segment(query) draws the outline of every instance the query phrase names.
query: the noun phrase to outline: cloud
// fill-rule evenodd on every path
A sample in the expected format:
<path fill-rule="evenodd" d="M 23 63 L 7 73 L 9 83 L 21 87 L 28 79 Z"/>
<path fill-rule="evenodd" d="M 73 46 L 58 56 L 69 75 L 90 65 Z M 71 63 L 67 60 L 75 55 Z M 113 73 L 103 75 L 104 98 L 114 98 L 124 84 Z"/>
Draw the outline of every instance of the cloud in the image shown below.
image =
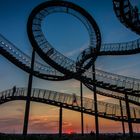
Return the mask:
<path fill-rule="evenodd" d="M 37 120 L 41 121 L 39 120 L 43 121 L 46 121 L 51 119 L 51 120 L 56 118 L 57 120 L 58 116 L 59 115 L 33 115 L 30 117 L 30 121 L 39 121 Z"/>
<path fill-rule="evenodd" d="M 48 117 L 47 115 L 41 116 L 37 115 L 35 116 L 31 116 L 29 120 L 29 132 L 32 133 L 42 133 L 51 132 L 53 133 L 58 131 L 59 124 L 58 117 L 58 116 L 49 115 Z M 16 117 L 12 117 L 0 118 L 0 132 L 9 133 L 13 133 L 14 130 L 14 133 L 20 133 L 22 132 L 23 124 L 23 117 L 21 116 L 14 116 Z M 66 128 L 72 125 L 70 122 L 64 121 L 63 124 L 63 128 Z"/>
<path fill-rule="evenodd" d="M 16 111 L 20 113 L 24 113 L 24 109 L 22 108 L 17 108 Z"/>
<path fill-rule="evenodd" d="M 82 51 L 88 47 L 88 43 L 85 43 L 84 45 L 79 48 L 76 49 L 71 51 L 72 52 L 68 52 L 64 53 L 65 56 L 70 57 L 74 56 L 81 53 Z"/>
<path fill-rule="evenodd" d="M 53 116 L 53 119 L 50 115 L 49 117 L 47 116 L 39 116 L 37 117 L 36 115 L 36 118 L 32 117 L 34 118 L 30 120 L 30 132 L 35 132 L 40 133 L 38 132 L 42 133 L 51 132 L 51 133 L 58 132 L 59 125 L 58 116 L 57 117 Z M 72 124 L 70 122 L 64 121 L 62 124 L 63 128 L 66 129 L 66 128 L 71 126 Z"/>
<path fill-rule="evenodd" d="M 109 69 L 112 71 L 116 71 L 120 72 L 132 69 L 133 68 L 136 66 L 138 66 L 140 63 L 140 62 L 136 62 L 131 64 L 126 65 L 122 65 L 121 67 Z"/>
<path fill-rule="evenodd" d="M 16 116 L 14 117 L 10 117 L 0 118 L 0 132 L 9 133 L 9 132 L 14 133 L 21 133 L 22 132 L 23 124 L 23 117 L 21 116 Z"/>
<path fill-rule="evenodd" d="M 17 117 L 13 117 L 9 118 L 11 117 L 4 118 L 0 118 L 0 122 L 2 123 L 0 123 L 1 127 L 3 127 L 7 125 L 9 126 L 17 124 L 22 124 L 21 117 L 21 116 Z"/>
<path fill-rule="evenodd" d="M 62 123 L 63 125 L 63 127 L 69 127 L 73 125 L 69 122 L 66 122 L 66 121 Z"/>

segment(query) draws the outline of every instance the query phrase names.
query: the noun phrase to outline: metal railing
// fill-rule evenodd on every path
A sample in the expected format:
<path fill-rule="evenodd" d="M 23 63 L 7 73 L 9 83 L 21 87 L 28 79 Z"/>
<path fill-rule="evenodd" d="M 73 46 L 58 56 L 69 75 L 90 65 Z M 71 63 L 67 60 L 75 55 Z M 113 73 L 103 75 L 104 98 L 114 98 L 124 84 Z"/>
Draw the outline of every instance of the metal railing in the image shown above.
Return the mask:
<path fill-rule="evenodd" d="M 34 88 L 32 89 L 31 98 L 35 98 L 52 101 L 54 102 L 58 102 L 60 103 L 69 105 L 75 107 L 75 106 L 79 107 L 79 110 L 81 107 L 81 103 L 80 96 L 76 96 L 77 104 L 74 104 L 73 101 L 73 95 L 71 94 L 63 93 L 49 90 Z M 101 101 L 98 101 L 98 113 L 104 116 L 117 117 L 119 117 L 118 120 L 121 116 L 121 109 L 119 105 L 118 104 L 114 104 Z M 15 93 L 13 93 L 13 89 L 11 89 L 4 91 L 0 92 L 0 103 L 1 103 L 8 98 L 17 97 L 26 97 L 27 95 L 27 88 L 17 88 Z M 86 111 L 90 110 L 88 111 L 94 112 L 94 100 L 89 98 L 83 97 L 83 109 Z M 131 107 L 130 109 L 131 113 L 131 117 L 136 119 L 138 118 L 139 120 L 140 116 L 140 109 L 137 107 Z M 126 112 L 126 108 L 127 107 L 123 106 L 123 113 L 124 117 L 127 117 Z M 20 101 L 20 98 L 19 99 Z"/>
<path fill-rule="evenodd" d="M 31 61 L 31 57 L 30 57 L 20 50 L 14 45 L 10 42 L 4 37 L 0 34 L 0 47 L 1 47 L 18 60 L 22 65 L 26 65 L 30 70 Z M 37 61 L 35 61 L 34 70 L 34 71 L 38 71 L 40 73 L 51 75 L 64 76 L 63 74 L 56 70 L 52 67 L 46 64 L 45 65 Z"/>
<path fill-rule="evenodd" d="M 140 35 L 140 15 L 139 10 L 137 6 L 133 7 L 130 1 L 131 0 L 113 0 L 114 8 L 117 18 L 118 17 L 122 24 L 123 24 L 128 28 L 129 28 L 136 33 Z"/>
<path fill-rule="evenodd" d="M 102 81 L 104 83 L 109 83 L 111 85 L 115 85 L 117 87 L 123 87 L 127 89 L 131 89 L 137 91 L 138 94 L 140 90 L 140 80 L 135 78 L 132 78 L 120 75 L 114 74 L 100 70 L 96 69 L 96 75 L 97 81 Z M 14 57 L 22 63 L 20 64 L 24 64 L 30 68 L 31 58 L 21 51 L 15 46 L 1 35 L 0 36 L 0 47 L 1 47 L 5 50 L 9 52 L 9 54 L 10 54 Z M 35 64 L 35 69 L 33 69 L 39 72 L 39 73 L 48 74 L 59 76 L 63 76 L 63 74 L 62 74 L 50 66 L 46 64 L 47 65 L 41 64 L 42 63 L 36 61 Z M 90 70 L 86 71 L 84 74 L 88 79 L 89 77 L 92 81 L 92 71 Z M 70 66 L 73 65 L 74 61 L 72 61 Z M 74 65 L 76 65 L 75 63 Z"/>

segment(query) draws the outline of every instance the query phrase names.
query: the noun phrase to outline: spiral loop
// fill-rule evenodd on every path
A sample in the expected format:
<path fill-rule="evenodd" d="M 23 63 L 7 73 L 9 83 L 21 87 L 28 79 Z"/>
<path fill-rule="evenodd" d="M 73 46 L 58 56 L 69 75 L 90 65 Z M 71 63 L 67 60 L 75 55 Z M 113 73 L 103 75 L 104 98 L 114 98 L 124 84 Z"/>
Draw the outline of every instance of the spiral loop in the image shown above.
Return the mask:
<path fill-rule="evenodd" d="M 28 36 L 33 48 L 43 60 L 57 70 L 66 75 L 69 75 L 69 77 L 73 77 L 82 70 L 80 69 L 78 67 L 82 67 L 83 63 L 88 59 L 91 58 L 95 60 L 100 50 L 101 42 L 101 36 L 100 31 L 95 21 L 89 13 L 87 12 L 82 8 L 70 2 L 62 1 L 48 1 L 41 4 L 34 9 L 33 10 L 30 15 L 28 20 L 27 27 Z M 90 52 L 90 54 L 88 51 L 84 51 L 81 55 L 85 52 L 86 54 L 85 58 L 82 57 L 82 60 L 78 61 L 77 63 L 65 56 L 59 52 L 49 43 L 44 34 L 41 27 L 41 24 L 45 17 L 51 14 L 56 12 L 60 12 L 73 15 L 75 17 L 83 23 L 83 24 L 86 28 L 88 32 L 90 40 L 88 46 L 89 46 L 88 50 L 92 50 Z M 91 61 L 89 61 L 89 63 L 84 67 L 82 68 L 86 69 L 91 66 Z M 93 50 L 97 50 L 95 51 L 94 52 L 94 58 L 93 55 Z M 79 62 L 81 64 L 78 66 Z"/>

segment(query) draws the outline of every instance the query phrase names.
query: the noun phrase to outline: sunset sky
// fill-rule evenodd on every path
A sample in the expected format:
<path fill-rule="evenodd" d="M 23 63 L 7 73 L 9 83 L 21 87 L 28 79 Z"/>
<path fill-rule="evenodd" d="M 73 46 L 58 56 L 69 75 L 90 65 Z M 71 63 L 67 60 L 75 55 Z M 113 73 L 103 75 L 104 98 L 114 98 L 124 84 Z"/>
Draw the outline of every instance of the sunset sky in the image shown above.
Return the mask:
<path fill-rule="evenodd" d="M 73 59 L 76 59 L 81 50 L 87 47 L 88 39 L 88 33 L 80 22 L 73 17 L 69 15 L 63 14 L 54 14 L 45 19 L 46 27 L 44 27 L 44 31 L 47 35 L 48 40 L 52 43 L 55 48 L 67 56 Z M 0 0 L 0 34 L 4 35 L 4 36 L 14 44 L 21 50 L 31 56 L 31 52 L 32 48 L 28 39 L 26 29 L 26 25 L 29 15 L 34 7 L 46 0 Z M 73 2 L 82 7 L 86 9 L 93 17 L 96 21 L 100 29 L 102 36 L 102 43 L 126 42 L 132 40 L 139 38 L 139 36 L 132 32 L 128 29 L 122 25 L 116 17 L 113 10 L 112 0 L 67 0 Z M 35 103 L 31 102 L 31 106 L 29 128 L 29 133 L 57 133 L 58 131 L 59 108 L 45 104 Z M 110 72 L 119 74 L 127 76 L 135 77 L 140 79 L 140 60 L 139 62 L 140 54 L 129 56 L 106 56 L 98 57 L 96 63 L 96 68 Z M 23 101 L 13 101 L 0 106 L 0 132 L 15 133 L 22 133 L 25 102 Z M 15 84 L 18 87 L 27 87 L 28 81 L 28 74 L 23 71 L 12 64 L 6 59 L 2 56 L 0 56 L 0 91 L 12 88 Z M 79 96 L 79 88 L 80 82 L 73 79 L 61 82 L 54 82 L 42 80 L 35 77 L 34 76 L 33 87 L 59 91 L 71 94 L 71 93 L 75 93 Z M 80 132 L 80 113 L 64 109 L 63 116 L 64 116 L 63 123 L 63 132 L 69 133 L 70 132 Z M 111 132 L 122 132 L 121 124 L 122 123 L 99 118 L 100 132 L 110 133 Z M 88 115 L 84 115 L 85 125 L 85 132 L 89 132 L 95 128 L 94 117 Z M 92 92 L 84 87 L 84 96 L 89 97 L 93 97 Z M 98 96 L 98 100 L 114 102 L 113 99 L 101 96 Z M 140 132 L 138 125 L 134 125 L 134 130 Z M 137 0 L 133 0 L 133 4 L 140 5 L 140 2 Z M 126 126 L 127 129 L 127 123 Z"/>

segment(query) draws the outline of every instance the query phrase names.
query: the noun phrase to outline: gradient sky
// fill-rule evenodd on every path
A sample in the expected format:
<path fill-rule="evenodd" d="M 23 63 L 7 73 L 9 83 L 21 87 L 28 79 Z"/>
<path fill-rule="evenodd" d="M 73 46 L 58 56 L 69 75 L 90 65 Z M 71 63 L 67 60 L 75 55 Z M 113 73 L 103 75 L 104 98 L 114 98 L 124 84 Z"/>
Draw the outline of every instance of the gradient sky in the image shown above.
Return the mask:
<path fill-rule="evenodd" d="M 83 26 L 78 20 L 73 17 L 69 15 L 61 14 L 56 14 L 46 17 L 45 24 L 43 30 L 47 37 L 54 47 L 67 56 L 75 60 L 82 49 L 87 47 L 88 41 L 88 36 L 87 32 Z M 3 35 L 20 49 L 27 54 L 31 55 L 31 46 L 27 36 L 26 27 L 27 20 L 30 13 L 34 7 L 46 0 L 0 0 L 0 33 Z M 94 18 L 99 26 L 102 36 L 102 43 L 124 42 L 136 39 L 139 37 L 121 24 L 116 17 L 113 11 L 112 0 L 86 0 L 68 0 L 73 2 L 86 9 Z M 47 105 L 36 103 L 32 103 L 31 106 L 29 129 L 29 132 L 38 132 L 47 133 L 58 132 L 58 117 L 59 109 L 55 107 Z M 98 57 L 96 64 L 97 68 L 111 72 L 128 76 L 140 78 L 139 70 L 140 68 L 139 54 L 135 55 L 129 56 L 106 56 Z M 0 106 L 0 132 L 22 132 L 25 102 L 20 101 L 6 103 Z M 28 74 L 23 71 L 12 64 L 2 56 L 0 56 L 0 91 L 11 88 L 15 85 L 18 87 L 27 87 L 28 78 Z M 73 79 L 62 82 L 52 82 L 34 78 L 33 87 L 41 88 L 69 93 L 75 92 L 79 96 L 79 82 Z M 80 114 L 73 111 L 65 110 L 64 109 L 63 132 L 68 132 L 72 131 L 79 132 L 80 130 Z M 121 132 L 121 123 L 117 122 L 100 119 L 100 124 L 101 132 Z M 94 129 L 94 116 L 85 115 L 85 131 L 89 131 Z M 85 88 L 84 89 L 84 96 L 92 97 L 92 92 Z M 98 96 L 98 100 L 109 101 L 115 102 L 114 100 L 102 96 Z M 136 5 L 140 4 L 138 0 L 133 0 L 134 4 Z M 138 131 L 138 128 L 135 124 L 135 131 Z M 68 117 L 72 113 L 74 117 Z"/>

